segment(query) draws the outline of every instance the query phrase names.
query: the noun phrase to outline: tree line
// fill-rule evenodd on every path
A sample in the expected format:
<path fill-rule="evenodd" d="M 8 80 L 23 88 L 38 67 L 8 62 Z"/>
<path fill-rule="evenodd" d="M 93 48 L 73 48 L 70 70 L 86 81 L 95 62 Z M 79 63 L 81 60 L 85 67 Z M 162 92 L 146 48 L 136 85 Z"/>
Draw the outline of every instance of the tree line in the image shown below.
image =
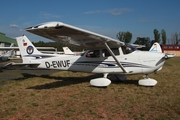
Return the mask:
<path fill-rule="evenodd" d="M 152 39 L 151 41 L 149 37 L 137 37 L 134 43 L 134 44 L 145 45 L 146 47 L 144 48 L 145 50 L 150 48 L 154 42 L 157 42 L 161 44 L 179 44 L 180 38 L 179 40 L 180 36 L 180 32 L 179 34 L 176 32 L 172 34 L 170 39 L 167 39 L 166 32 L 163 28 L 160 33 L 157 29 L 154 29 L 153 31 L 154 37 L 153 41 Z M 128 31 L 126 32 L 125 32 L 122 31 L 118 32 L 116 36 L 118 40 L 119 40 L 126 43 L 131 43 L 132 37 L 132 33 Z"/>

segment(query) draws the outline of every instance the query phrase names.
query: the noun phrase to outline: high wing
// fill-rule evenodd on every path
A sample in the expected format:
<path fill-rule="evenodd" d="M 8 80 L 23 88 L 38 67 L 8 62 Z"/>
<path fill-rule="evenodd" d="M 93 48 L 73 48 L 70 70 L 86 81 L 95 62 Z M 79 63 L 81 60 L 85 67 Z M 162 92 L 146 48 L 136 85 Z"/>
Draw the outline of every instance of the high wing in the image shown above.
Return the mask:
<path fill-rule="evenodd" d="M 58 42 L 68 45 L 73 45 L 81 47 L 87 49 L 87 48 L 90 49 L 98 47 L 98 48 L 103 47 L 103 48 L 105 47 L 105 43 L 107 43 L 109 47 L 117 46 L 121 46 L 125 44 L 124 43 L 106 36 L 102 35 L 92 32 L 76 27 L 60 22 L 49 22 L 26 28 L 25 30 L 34 34 L 36 34 L 55 41 Z"/>

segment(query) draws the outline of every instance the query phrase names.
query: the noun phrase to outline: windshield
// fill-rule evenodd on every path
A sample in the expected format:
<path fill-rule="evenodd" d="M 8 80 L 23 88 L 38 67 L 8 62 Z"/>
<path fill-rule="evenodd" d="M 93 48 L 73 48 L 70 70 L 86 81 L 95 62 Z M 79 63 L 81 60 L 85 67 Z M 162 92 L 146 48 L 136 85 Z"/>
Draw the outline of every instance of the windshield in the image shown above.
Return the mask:
<path fill-rule="evenodd" d="M 123 53 L 126 54 L 132 53 L 134 51 L 138 49 L 136 47 L 131 45 L 132 44 L 125 44 L 125 46 L 122 46 Z"/>

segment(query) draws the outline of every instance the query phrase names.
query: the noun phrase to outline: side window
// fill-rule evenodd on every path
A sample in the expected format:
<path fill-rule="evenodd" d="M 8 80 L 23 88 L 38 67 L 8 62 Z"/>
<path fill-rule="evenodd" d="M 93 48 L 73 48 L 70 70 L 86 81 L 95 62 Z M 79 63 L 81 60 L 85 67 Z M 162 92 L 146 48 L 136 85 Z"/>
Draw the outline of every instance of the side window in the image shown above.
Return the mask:
<path fill-rule="evenodd" d="M 89 51 L 86 55 L 86 57 L 95 57 L 93 58 L 97 57 L 100 57 L 100 51 L 98 50 L 91 50 L 93 51 Z"/>
<path fill-rule="evenodd" d="M 111 56 L 111 55 L 108 51 L 107 49 L 103 49 L 102 52 L 103 56 L 106 57 Z M 118 48 L 111 48 L 112 52 L 116 55 L 120 55 L 119 50 Z"/>
<path fill-rule="evenodd" d="M 120 55 L 119 50 L 118 48 L 113 48 L 111 49 L 114 54 L 116 55 Z"/>
<path fill-rule="evenodd" d="M 102 51 L 103 57 L 107 57 L 111 56 L 107 49 L 103 49 Z"/>
<path fill-rule="evenodd" d="M 126 49 L 126 47 L 125 46 L 121 46 L 123 53 L 123 54 L 127 54 Z"/>

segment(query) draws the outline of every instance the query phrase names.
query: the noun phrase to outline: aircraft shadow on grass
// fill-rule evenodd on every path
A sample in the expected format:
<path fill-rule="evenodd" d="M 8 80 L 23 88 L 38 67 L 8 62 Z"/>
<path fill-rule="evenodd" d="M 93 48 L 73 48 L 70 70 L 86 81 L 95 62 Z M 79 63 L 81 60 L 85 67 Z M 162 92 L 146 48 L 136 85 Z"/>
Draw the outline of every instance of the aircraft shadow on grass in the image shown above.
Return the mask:
<path fill-rule="evenodd" d="M 92 75 L 85 77 L 55 77 L 47 75 L 36 75 L 27 73 L 23 73 L 21 74 L 25 77 L 21 78 L 15 80 L 23 80 L 27 78 L 40 77 L 49 79 L 58 80 L 56 81 L 51 83 L 47 83 L 39 85 L 31 86 L 33 87 L 29 87 L 26 89 L 35 89 L 39 90 L 44 89 L 48 89 L 61 87 L 77 84 L 85 82 L 89 82 L 90 80 L 94 78 L 100 77 L 103 75 L 98 74 Z M 138 80 L 128 80 L 124 81 L 112 80 L 112 84 L 131 84 L 138 85 Z M 88 87 L 92 87 L 94 86 L 90 86 Z M 105 88 L 107 87 L 103 87 L 101 88 Z"/>

